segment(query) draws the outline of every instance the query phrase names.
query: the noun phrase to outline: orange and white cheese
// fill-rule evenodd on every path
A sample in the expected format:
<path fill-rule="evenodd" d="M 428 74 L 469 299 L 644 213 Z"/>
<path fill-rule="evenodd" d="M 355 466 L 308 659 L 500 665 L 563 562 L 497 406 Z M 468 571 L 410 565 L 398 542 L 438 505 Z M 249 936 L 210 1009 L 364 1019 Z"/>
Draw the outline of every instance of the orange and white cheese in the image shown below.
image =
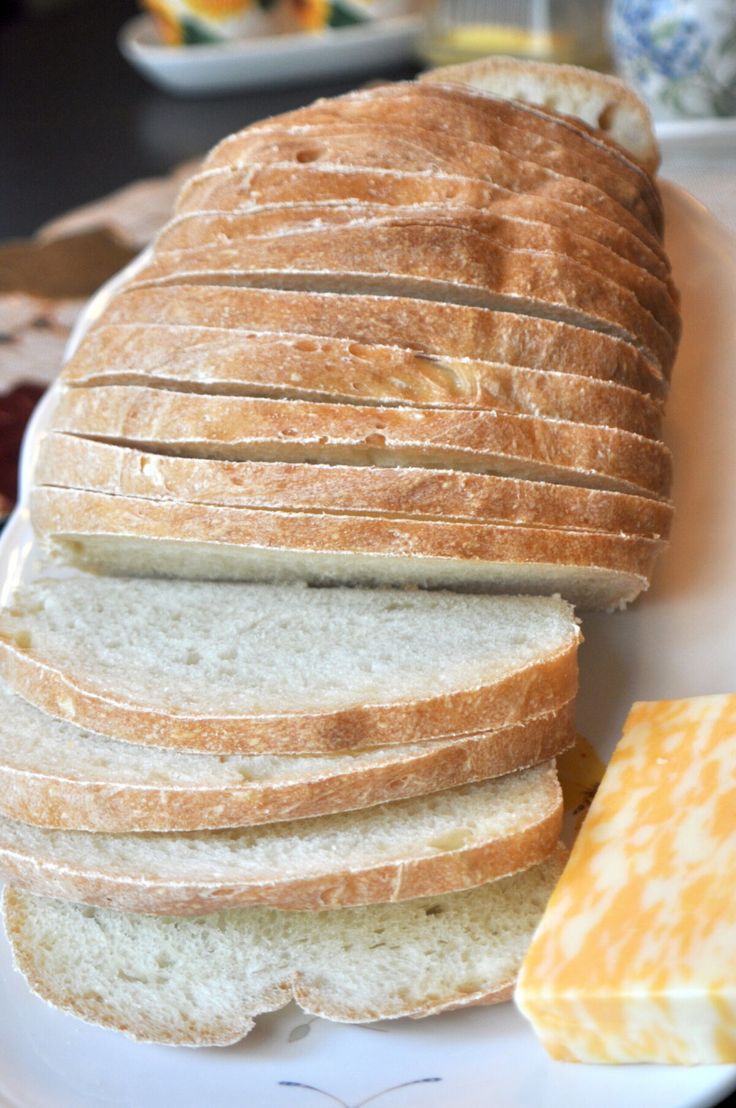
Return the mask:
<path fill-rule="evenodd" d="M 562 1060 L 605 1063 L 650 1062 L 686 1064 L 736 1062 L 736 694 L 634 704 L 624 731 L 524 962 L 514 997 L 551 1056 Z"/>

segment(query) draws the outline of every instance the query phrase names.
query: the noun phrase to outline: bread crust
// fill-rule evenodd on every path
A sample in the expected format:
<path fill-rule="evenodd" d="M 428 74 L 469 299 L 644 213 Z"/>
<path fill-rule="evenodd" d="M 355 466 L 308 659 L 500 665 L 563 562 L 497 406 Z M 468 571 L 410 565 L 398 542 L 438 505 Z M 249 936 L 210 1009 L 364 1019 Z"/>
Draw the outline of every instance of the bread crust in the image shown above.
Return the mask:
<path fill-rule="evenodd" d="M 516 102 L 472 92 L 458 84 L 426 83 L 397 83 L 329 99 L 321 99 L 308 106 L 251 125 L 250 130 L 263 130 L 271 126 L 292 127 L 357 121 L 385 125 L 416 126 L 445 133 L 461 141 L 478 142 L 563 175 L 592 183 L 634 214 L 650 230 L 661 236 L 663 224 L 661 199 L 650 176 L 603 144 L 594 144 L 584 129 Z"/>
<path fill-rule="evenodd" d="M 500 412 L 348 405 L 262 398 L 216 396 L 132 386 L 101 386 L 93 388 L 75 388 L 64 391 L 52 416 L 52 429 L 156 452 L 235 461 L 281 461 L 410 466 L 508 475 L 664 498 L 670 493 L 673 458 L 663 443 L 622 431 Z"/>
<path fill-rule="evenodd" d="M 389 206 L 419 205 L 473 208 L 547 224 L 562 230 L 572 230 L 603 245 L 631 263 L 640 266 L 665 283 L 674 299 L 676 295 L 667 258 L 653 250 L 625 227 L 584 207 L 541 195 L 518 194 L 486 180 L 455 174 L 411 172 L 379 168 L 365 169 L 342 166 L 324 166 L 318 163 L 253 165 L 238 168 L 224 167 L 198 172 L 186 181 L 179 195 L 175 209 L 177 215 L 198 211 L 238 211 L 261 205 L 314 203 L 329 204 L 379 204 Z"/>
<path fill-rule="evenodd" d="M 650 112 L 644 102 L 619 78 L 582 67 L 496 56 L 434 69 L 416 78 L 420 82 L 456 82 L 482 93 L 501 91 L 533 106 L 535 110 L 573 123 L 577 129 L 583 129 L 600 145 L 606 145 L 621 155 L 629 155 L 649 173 L 654 174 L 659 166 L 660 156 Z M 567 98 L 575 102 L 574 108 L 563 114 L 560 105 Z M 551 100 L 555 107 L 554 113 L 542 106 Z M 582 115 L 579 107 L 582 103 L 586 115 Z M 515 88 L 516 92 L 509 92 L 509 85 Z M 529 92 L 530 82 L 535 92 Z"/>
<path fill-rule="evenodd" d="M 673 506 L 650 498 L 512 478 L 436 470 L 266 462 L 225 462 L 211 459 L 172 457 L 94 441 L 63 433 L 48 433 L 41 441 L 34 477 L 36 484 L 148 498 L 278 510 L 385 515 L 465 522 L 504 522 L 524 525 L 668 537 Z"/>
<path fill-rule="evenodd" d="M 505 312 L 401 297 L 237 288 L 180 283 L 176 286 L 124 291 L 112 299 L 96 326 L 152 323 L 172 327 L 231 329 L 246 334 L 268 331 L 350 339 L 357 342 L 404 346 L 421 353 L 488 360 L 615 381 L 661 398 L 667 395 L 668 385 L 649 360 L 632 344 L 605 334 L 564 323 Z"/>
<path fill-rule="evenodd" d="M 502 836 L 457 849 L 439 849 L 432 855 L 407 856 L 399 860 L 360 867 L 344 859 L 335 859 L 334 865 L 308 877 L 282 876 L 251 878 L 217 874 L 216 866 L 187 878 L 167 878 L 153 872 L 119 864 L 114 873 L 72 859 L 62 860 L 24 849 L 5 837 L 0 822 L 0 874 L 5 881 L 34 894 L 142 914 L 186 916 L 256 905 L 288 910 L 312 911 L 377 903 L 389 903 L 463 890 L 517 873 L 545 860 L 554 851 L 562 827 L 562 795 L 552 764 L 539 784 L 538 806 L 533 817 Z"/>
<path fill-rule="evenodd" d="M 87 780 L 71 768 L 62 776 L 43 769 L 21 768 L 0 763 L 0 812 L 9 817 L 44 828 L 116 833 L 152 831 L 158 832 L 212 830 L 328 815 L 431 793 L 525 769 L 563 753 L 574 744 L 574 700 L 570 700 L 553 711 L 536 715 L 501 729 L 439 740 L 430 740 L 408 753 L 402 745 L 385 748 L 382 760 L 357 768 L 352 751 L 333 773 L 299 780 L 296 766 L 294 779 L 267 784 L 250 780 L 218 786 L 185 786 L 133 783 L 111 776 L 109 781 Z"/>
<path fill-rule="evenodd" d="M 267 239 L 252 239 L 154 254 L 152 262 L 135 275 L 130 287 L 188 283 L 241 285 L 362 293 L 381 292 L 510 311 L 520 310 L 544 318 L 562 318 L 577 325 L 619 337 L 640 347 L 668 378 L 675 358 L 677 332 L 667 330 L 643 307 L 633 293 L 568 256 L 502 247 L 492 237 L 453 225 L 442 225 L 417 215 L 406 219 L 390 218 L 336 226 L 328 230 L 294 231 Z"/>
<path fill-rule="evenodd" d="M 584 207 L 626 228 L 656 253 L 664 254 L 660 238 L 627 209 L 594 185 L 477 142 L 464 141 L 438 131 L 416 126 L 334 121 L 330 123 L 289 127 L 279 126 L 278 122 L 262 130 L 249 129 L 226 139 L 213 150 L 203 165 L 204 170 L 223 167 L 246 167 L 251 164 L 308 164 L 319 162 L 324 165 L 366 169 L 383 168 L 411 172 L 438 172 L 468 176 L 498 185 L 515 193 L 543 196 Z"/>
<path fill-rule="evenodd" d="M 470 359 L 450 359 L 390 346 L 359 344 L 350 340 L 275 333 L 131 324 L 99 327 L 83 340 L 74 357 L 62 369 L 61 379 L 70 385 L 139 385 L 189 390 L 211 394 L 242 395 L 348 403 L 377 403 L 460 409 L 486 408 L 618 428 L 656 439 L 661 433 L 662 406 L 638 390 L 595 378 Z"/>
<path fill-rule="evenodd" d="M 365 222 L 383 221 L 392 226 L 420 220 L 438 227 L 458 227 L 487 236 L 498 246 L 569 257 L 632 293 L 640 304 L 670 333 L 679 337 L 680 319 L 676 300 L 669 285 L 639 265 L 629 262 L 607 247 L 583 235 L 575 223 L 562 229 L 539 221 L 520 218 L 517 212 L 501 213 L 496 209 L 485 211 L 465 206 L 417 205 L 395 206 L 367 203 L 321 205 L 308 202 L 301 204 L 267 204 L 235 212 L 190 212 L 175 217 L 161 229 L 155 243 L 156 252 L 193 249 L 209 245 L 235 245 L 254 237 L 265 238 L 347 225 L 359 225 Z"/>
<path fill-rule="evenodd" d="M 620 606 L 634 599 L 647 584 L 662 543 L 649 538 L 598 532 L 581 532 L 490 524 L 442 523 L 381 517 L 278 512 L 150 500 L 47 487 L 34 490 L 31 497 L 32 522 L 41 541 L 61 549 L 76 564 L 119 573 L 125 564 L 126 541 L 142 542 L 147 550 L 146 572 L 151 575 L 182 576 L 182 566 L 159 562 L 161 557 L 176 550 L 178 556 L 196 553 L 196 573 L 184 559 L 188 575 L 212 579 L 293 580 L 294 554 L 298 555 L 298 576 L 320 584 L 421 584 L 426 587 L 473 587 L 474 591 L 529 591 L 529 583 L 517 584 L 518 573 L 510 578 L 503 567 L 542 572 L 543 591 L 558 593 L 584 606 L 593 601 L 575 585 L 580 571 L 590 571 L 597 583 L 594 607 Z M 224 557 L 226 569 L 212 565 L 213 557 Z M 94 548 L 85 547 L 85 540 L 95 540 Z M 207 553 L 206 567 L 198 556 Z"/>

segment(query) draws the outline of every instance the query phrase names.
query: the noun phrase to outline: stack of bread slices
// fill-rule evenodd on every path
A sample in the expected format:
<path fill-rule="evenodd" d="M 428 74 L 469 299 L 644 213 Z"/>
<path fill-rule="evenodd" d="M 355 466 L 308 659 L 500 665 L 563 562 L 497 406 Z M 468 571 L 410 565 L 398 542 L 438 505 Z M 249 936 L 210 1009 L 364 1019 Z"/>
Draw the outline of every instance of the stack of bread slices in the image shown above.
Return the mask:
<path fill-rule="evenodd" d="M 678 299 L 662 244 L 662 204 L 651 174 L 606 136 L 557 113 L 452 82 L 443 76 L 357 92 L 257 124 L 220 142 L 185 188 L 145 263 L 100 316 L 63 374 L 64 389 L 41 453 L 31 511 L 40 538 L 83 566 L 121 574 L 443 587 L 562 595 L 583 608 L 622 607 L 646 587 L 670 523 L 671 456 L 660 438 L 662 410 L 679 335 Z"/>
<path fill-rule="evenodd" d="M 48 575 L 20 589 L 0 617 L 0 873 L 9 881 L 4 918 L 17 963 L 39 995 L 82 1017 L 158 1043 L 225 1044 L 246 1035 L 255 1016 L 295 999 L 309 1011 L 350 1022 L 431 1012 L 508 998 L 528 942 L 562 867 L 560 792 L 553 759 L 572 744 L 578 626 L 570 602 L 595 609 L 623 606 L 644 589 L 670 524 L 670 459 L 659 432 L 679 330 L 677 302 L 661 240 L 662 214 L 642 112 L 615 81 L 500 62 L 350 95 L 254 126 L 221 142 L 189 184 L 150 254 L 93 325 L 62 376 L 63 386 L 36 468 L 30 511 L 39 540 L 66 563 L 108 575 Z M 604 105 L 597 112 L 617 134 L 634 128 L 638 162 L 604 133 L 560 114 L 467 85 L 478 79 L 503 94 L 559 94 L 561 75 Z"/>

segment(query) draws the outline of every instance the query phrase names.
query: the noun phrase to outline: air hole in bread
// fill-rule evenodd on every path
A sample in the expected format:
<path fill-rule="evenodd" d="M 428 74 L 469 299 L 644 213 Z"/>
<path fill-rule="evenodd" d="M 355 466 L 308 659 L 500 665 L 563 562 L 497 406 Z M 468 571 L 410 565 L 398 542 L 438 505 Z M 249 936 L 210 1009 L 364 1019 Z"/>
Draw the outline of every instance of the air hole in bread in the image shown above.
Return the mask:
<path fill-rule="evenodd" d="M 306 147 L 296 152 L 295 159 L 298 163 L 303 164 L 313 162 L 319 159 L 323 152 L 317 147 Z"/>
<path fill-rule="evenodd" d="M 444 910 L 443 906 L 440 904 L 429 905 L 425 910 L 425 916 L 439 916 L 443 914 Z"/>
<path fill-rule="evenodd" d="M 364 441 L 366 445 L 377 446 L 386 446 L 386 441 L 385 436 L 377 432 L 375 432 L 365 437 Z"/>
<path fill-rule="evenodd" d="M 308 353 L 312 353 L 318 351 L 318 345 L 315 341 L 306 339 L 298 340 L 293 344 L 295 349 L 301 352 Z"/>
<path fill-rule="evenodd" d="M 600 129 L 604 131 L 608 131 L 612 128 L 615 112 L 615 105 L 609 101 L 598 114 L 597 124 Z"/>
<path fill-rule="evenodd" d="M 201 659 L 199 652 L 193 648 L 189 648 L 186 652 L 183 660 L 185 665 L 198 665 Z"/>

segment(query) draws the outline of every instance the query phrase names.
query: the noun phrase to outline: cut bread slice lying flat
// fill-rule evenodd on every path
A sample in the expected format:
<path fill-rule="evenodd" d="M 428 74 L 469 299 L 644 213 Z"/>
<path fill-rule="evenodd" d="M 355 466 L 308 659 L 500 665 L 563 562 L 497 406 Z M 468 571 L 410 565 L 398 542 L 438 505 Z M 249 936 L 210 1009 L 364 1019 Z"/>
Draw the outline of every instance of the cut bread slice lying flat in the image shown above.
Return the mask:
<path fill-rule="evenodd" d="M 630 291 L 567 255 L 504 247 L 487 235 L 458 226 L 423 220 L 419 214 L 403 219 L 397 217 L 360 221 L 324 229 L 291 230 L 276 236 L 155 253 L 151 263 L 136 273 L 131 286 L 194 283 L 404 296 L 525 314 L 564 322 L 621 338 L 639 347 L 668 377 L 676 351 L 676 332 L 664 328 Z"/>
<path fill-rule="evenodd" d="M 242 168 L 254 164 L 313 164 L 369 169 L 382 168 L 401 171 L 458 174 L 486 181 L 520 195 L 539 196 L 583 207 L 618 224 L 640 239 L 655 253 L 664 254 L 660 237 L 645 226 L 635 215 L 597 187 L 576 177 L 565 176 L 541 165 L 520 159 L 485 144 L 460 140 L 439 131 L 419 127 L 383 124 L 338 123 L 283 127 L 274 121 L 268 129 L 244 131 L 223 141 L 206 159 L 203 168 Z"/>
<path fill-rule="evenodd" d="M 526 949 L 564 865 L 564 852 L 560 847 L 550 859 L 519 874 L 466 891 L 393 904 L 331 910 L 315 914 L 254 907 L 187 919 L 135 915 L 82 907 L 13 890 L 5 893 L 4 917 L 16 964 L 36 994 L 67 1012 L 140 1040 L 193 1046 L 226 1045 L 246 1036 L 258 1014 L 278 1009 L 294 998 L 306 1012 L 347 1023 L 405 1016 L 425 1016 L 452 1008 L 508 1000 Z"/>
<path fill-rule="evenodd" d="M 447 211 L 459 207 L 468 207 L 546 224 L 561 230 L 571 230 L 608 248 L 630 263 L 640 266 L 667 284 L 675 296 L 668 261 L 625 227 L 584 207 L 541 195 L 525 195 L 513 192 L 489 181 L 457 174 L 410 172 L 379 168 L 367 169 L 317 164 L 248 165 L 244 167 L 204 170 L 188 179 L 178 198 L 175 210 L 178 215 L 199 211 L 238 211 L 268 204 L 379 204 L 389 206 L 423 205 L 444 207 Z"/>
<path fill-rule="evenodd" d="M 233 212 L 192 212 L 177 216 L 160 231 L 155 243 L 156 252 L 195 249 L 204 246 L 235 245 L 255 237 L 267 238 L 384 220 L 391 225 L 418 220 L 439 227 L 460 227 L 491 238 L 497 246 L 569 257 L 632 293 L 638 301 L 662 326 L 675 335 L 679 335 L 680 321 L 676 301 L 669 285 L 638 265 L 627 261 L 605 246 L 580 234 L 576 224 L 563 229 L 539 221 L 520 218 L 517 213 L 503 214 L 494 209 L 483 211 L 471 207 L 416 205 L 390 207 L 378 204 L 307 204 L 266 204 L 260 207 Z"/>
<path fill-rule="evenodd" d="M 34 476 L 35 484 L 154 499 L 277 510 L 382 515 L 464 522 L 502 522 L 522 525 L 667 537 L 672 522 L 672 504 L 650 498 L 504 477 L 425 469 L 258 462 L 226 462 L 209 459 L 176 457 L 107 444 L 63 433 L 48 433 L 41 440 Z"/>
<path fill-rule="evenodd" d="M 673 464 L 669 450 L 660 442 L 618 430 L 500 412 L 347 405 L 264 398 L 234 397 L 129 386 L 100 386 L 69 389 L 62 393 L 52 418 L 52 428 L 79 436 L 166 454 L 237 461 L 273 461 L 371 466 L 412 466 L 521 477 L 664 498 L 670 491 Z"/>
<path fill-rule="evenodd" d="M 272 126 L 289 127 L 359 122 L 380 125 L 417 127 L 446 134 L 460 141 L 481 143 L 512 157 L 534 163 L 561 174 L 593 184 L 635 215 L 651 232 L 661 233 L 663 221 L 661 201 L 650 176 L 637 165 L 606 144 L 592 141 L 588 132 L 567 120 L 556 120 L 551 113 L 538 112 L 525 105 L 472 91 L 454 83 L 396 83 L 376 89 L 362 90 L 331 99 L 321 99 L 303 108 L 251 125 L 254 131 Z"/>
<path fill-rule="evenodd" d="M 483 592 L 559 594 L 585 610 L 622 608 L 647 587 L 662 541 L 639 536 L 498 524 L 451 523 L 378 516 L 256 510 L 118 496 L 43 486 L 32 491 L 31 520 L 41 543 L 63 559 L 85 569 L 127 576 L 177 577 L 210 580 L 285 582 L 304 580 L 321 585 L 388 585 Z"/>
<path fill-rule="evenodd" d="M 659 437 L 663 407 L 641 392 L 609 381 L 497 363 L 420 354 L 399 347 L 362 344 L 345 339 L 241 331 L 133 324 L 100 327 L 89 334 L 62 372 L 62 380 L 73 385 L 140 385 L 208 393 L 367 404 L 372 403 L 451 408 L 485 408 L 619 428 L 650 437 Z"/>
<path fill-rule="evenodd" d="M 37 894 L 126 911 L 185 916 L 255 904 L 293 910 L 311 910 L 400 901 L 474 887 L 520 871 L 543 861 L 554 851 L 562 826 L 562 798 L 553 762 L 493 780 L 354 812 L 253 828 L 215 831 L 113 835 L 80 831 L 48 831 L 0 817 L 0 876 L 11 884 Z"/>
<path fill-rule="evenodd" d="M 651 117 L 646 105 L 623 81 L 609 75 L 574 66 L 525 61 L 508 57 L 494 56 L 467 63 L 434 69 L 420 76 L 419 81 L 454 82 L 563 113 L 587 124 L 597 139 L 607 136 L 630 154 L 649 171 L 654 173 L 659 165 L 660 157 Z"/>
<path fill-rule="evenodd" d="M 575 694 L 578 633 L 569 605 L 553 598 L 467 597 L 450 594 L 169 581 L 73 578 L 43 581 L 19 591 L 0 615 L 0 666 L 11 688 L 51 714 L 112 737 L 153 745 L 224 752 L 335 751 L 413 741 L 503 727 L 561 706 Z"/>
<path fill-rule="evenodd" d="M 555 757 L 573 744 L 573 702 L 499 730 L 418 743 L 360 749 L 334 755 L 211 755 L 159 749 L 109 739 L 52 717 L 14 694 L 0 681 L 0 810 L 5 816 L 41 827 L 99 832 L 180 831 L 240 827 L 320 816 L 425 794 L 507 774 Z"/>
<path fill-rule="evenodd" d="M 114 297 L 96 326 L 151 324 L 187 328 L 186 338 L 194 339 L 197 329 L 204 334 L 213 328 L 233 330 L 244 336 L 263 332 L 343 338 L 362 343 L 400 346 L 428 354 L 485 360 L 612 381 L 661 397 L 667 394 L 667 384 L 652 363 L 631 343 L 556 320 L 544 320 L 518 314 L 400 297 L 314 293 L 180 284 L 176 286 L 125 291 Z"/>

